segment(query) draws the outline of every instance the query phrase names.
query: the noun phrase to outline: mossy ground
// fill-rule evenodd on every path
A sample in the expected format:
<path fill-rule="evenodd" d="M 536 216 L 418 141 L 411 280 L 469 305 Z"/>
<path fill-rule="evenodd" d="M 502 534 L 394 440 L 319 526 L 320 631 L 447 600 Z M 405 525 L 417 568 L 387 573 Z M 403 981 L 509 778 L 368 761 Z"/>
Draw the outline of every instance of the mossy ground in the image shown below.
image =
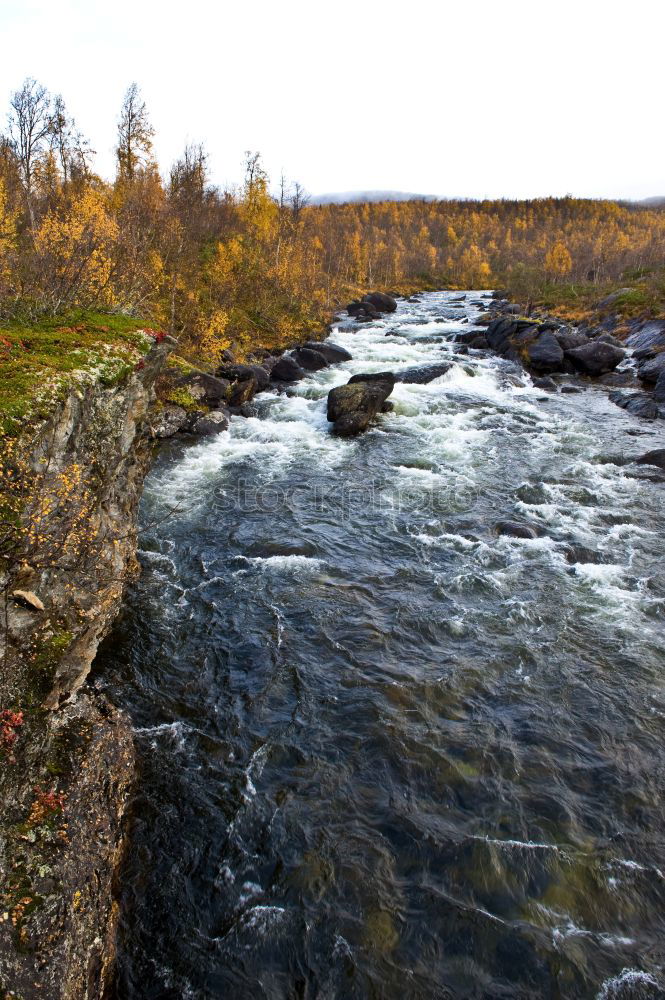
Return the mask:
<path fill-rule="evenodd" d="M 138 355 L 146 353 L 146 338 L 139 332 L 146 326 L 138 319 L 126 316 L 84 312 L 76 312 L 40 320 L 27 325 L 19 321 L 0 325 L 0 434 L 13 434 L 20 431 L 28 415 L 40 416 L 39 399 L 41 390 L 67 381 L 66 376 L 76 371 L 93 370 L 101 381 L 109 385 L 119 380 L 135 366 Z"/>

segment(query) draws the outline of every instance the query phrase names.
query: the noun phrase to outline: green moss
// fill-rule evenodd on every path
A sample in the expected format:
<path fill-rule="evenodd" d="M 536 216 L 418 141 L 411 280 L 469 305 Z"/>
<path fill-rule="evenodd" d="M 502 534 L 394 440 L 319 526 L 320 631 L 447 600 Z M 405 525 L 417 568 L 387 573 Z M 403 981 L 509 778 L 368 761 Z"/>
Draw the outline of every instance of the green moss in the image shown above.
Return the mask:
<path fill-rule="evenodd" d="M 62 631 L 46 638 L 41 641 L 36 650 L 36 654 L 32 664 L 34 679 L 39 689 L 38 693 L 40 697 L 49 686 L 54 672 L 61 659 L 73 640 L 73 633 L 69 631 Z"/>
<path fill-rule="evenodd" d="M 188 411 L 202 409 L 200 402 L 196 400 L 188 390 L 182 387 L 177 387 L 169 390 L 164 397 L 166 401 L 175 405 L 179 406 Z"/>
<path fill-rule="evenodd" d="M 39 320 L 28 325 L 17 321 L 0 326 L 0 434 L 14 435 L 20 431 L 27 417 L 47 417 L 52 400 L 66 391 L 67 375 L 81 370 L 93 373 L 103 384 L 112 385 L 122 381 L 135 367 L 137 362 L 147 351 L 146 338 L 140 333 L 142 322 L 132 317 L 78 311 L 66 315 Z"/>

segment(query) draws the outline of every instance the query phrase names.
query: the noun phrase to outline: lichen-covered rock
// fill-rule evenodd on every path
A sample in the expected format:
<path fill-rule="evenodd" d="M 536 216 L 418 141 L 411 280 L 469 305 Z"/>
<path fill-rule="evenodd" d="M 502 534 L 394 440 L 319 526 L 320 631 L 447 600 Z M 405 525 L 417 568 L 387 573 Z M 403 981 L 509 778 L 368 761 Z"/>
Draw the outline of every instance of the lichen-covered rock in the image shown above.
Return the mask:
<path fill-rule="evenodd" d="M 166 404 L 157 412 L 153 415 L 151 423 L 151 432 L 153 436 L 160 439 L 164 439 L 172 437 L 186 426 L 188 418 L 187 411 L 182 407 L 172 404 Z"/>
<path fill-rule="evenodd" d="M 194 419 L 188 429 L 190 433 L 200 436 L 209 436 L 221 433 L 227 430 L 229 426 L 229 420 L 228 411 L 220 409 L 197 415 Z"/>

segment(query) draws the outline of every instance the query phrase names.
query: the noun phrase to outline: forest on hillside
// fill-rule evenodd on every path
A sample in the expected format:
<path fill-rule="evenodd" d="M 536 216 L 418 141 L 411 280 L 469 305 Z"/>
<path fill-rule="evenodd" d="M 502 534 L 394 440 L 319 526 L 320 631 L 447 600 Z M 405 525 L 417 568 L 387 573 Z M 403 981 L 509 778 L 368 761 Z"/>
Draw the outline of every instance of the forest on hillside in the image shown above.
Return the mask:
<path fill-rule="evenodd" d="M 128 88 L 117 121 L 116 176 L 110 181 L 95 173 L 94 153 L 62 100 L 30 78 L 11 96 L 5 134 L 0 137 L 0 314 L 5 321 L 66 313 L 78 307 L 139 315 L 180 338 L 183 347 L 210 356 L 230 347 L 242 354 L 254 345 L 277 346 L 318 327 L 356 290 L 372 287 L 394 290 L 417 287 L 483 287 L 501 285 L 527 300 L 572 290 L 578 295 L 628 281 L 639 285 L 635 306 L 661 310 L 665 299 L 665 209 L 597 200 L 544 198 L 530 201 L 418 201 L 311 205 L 302 186 L 283 179 L 272 185 L 257 153 L 247 153 L 242 183 L 225 191 L 211 183 L 205 147 L 190 144 L 164 174 L 152 153 L 154 133 L 148 110 L 135 83 Z"/>

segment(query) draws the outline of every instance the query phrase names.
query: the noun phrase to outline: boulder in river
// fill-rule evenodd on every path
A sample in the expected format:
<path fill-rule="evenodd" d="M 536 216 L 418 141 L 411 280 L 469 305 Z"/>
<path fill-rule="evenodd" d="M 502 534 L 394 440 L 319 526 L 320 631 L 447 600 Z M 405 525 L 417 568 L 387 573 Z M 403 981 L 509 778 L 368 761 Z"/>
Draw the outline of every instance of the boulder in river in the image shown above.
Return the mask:
<path fill-rule="evenodd" d="M 454 366 L 454 362 L 450 361 L 438 363 L 404 369 L 395 373 L 394 376 L 396 382 L 408 384 L 426 384 L 446 373 Z"/>
<path fill-rule="evenodd" d="M 635 460 L 639 464 L 654 465 L 665 471 L 665 447 L 647 452 L 643 455 Z"/>
<path fill-rule="evenodd" d="M 553 379 L 548 376 L 542 376 L 544 377 L 533 378 L 532 383 L 535 388 L 551 392 L 557 392 L 557 386 Z"/>
<path fill-rule="evenodd" d="M 375 377 L 367 381 L 357 380 L 332 389 L 328 395 L 327 410 L 327 419 L 333 423 L 333 433 L 342 436 L 353 436 L 367 429 L 372 419 L 381 411 L 394 386 L 394 376 L 390 373 L 386 373 L 391 377 L 381 380 Z"/>
<path fill-rule="evenodd" d="M 389 383 L 391 387 L 395 385 L 396 379 L 395 373 L 388 371 L 382 371 L 384 372 L 366 373 L 360 373 L 351 377 L 348 381 L 349 385 L 361 382 L 374 382 Z"/>
<path fill-rule="evenodd" d="M 306 373 L 294 358 L 287 356 L 283 356 L 273 367 L 271 373 L 271 378 L 274 381 L 289 382 L 295 382 L 305 377 Z"/>
<path fill-rule="evenodd" d="M 564 352 L 554 335 L 549 330 L 536 336 L 535 340 L 526 347 L 529 365 L 536 371 L 547 373 L 560 370 L 564 357 Z"/>
<path fill-rule="evenodd" d="M 638 360 L 637 373 L 640 379 L 649 383 L 656 383 L 660 377 L 665 371 L 665 352 L 661 353 L 655 353 L 651 356 L 646 357 Z"/>
<path fill-rule="evenodd" d="M 585 345 L 566 351 L 566 358 L 570 360 L 578 371 L 591 376 L 597 376 L 613 370 L 624 360 L 625 355 L 624 351 L 609 344 L 597 341 L 591 341 Z"/>
<path fill-rule="evenodd" d="M 369 301 L 359 301 L 350 302 L 347 306 L 347 312 L 352 316 L 361 321 L 366 321 L 372 319 L 381 319 L 381 314 Z"/>
<path fill-rule="evenodd" d="M 345 361 L 352 360 L 352 355 L 344 348 L 336 344 L 327 341 L 323 342 L 307 341 L 302 348 L 318 352 L 331 364 L 340 363 Z"/>
<path fill-rule="evenodd" d="M 329 362 L 321 351 L 305 347 L 301 347 L 296 349 L 293 353 L 293 357 L 300 366 L 306 371 L 318 371 L 328 366 Z"/>
<path fill-rule="evenodd" d="M 380 312 L 386 312 L 393 313 L 397 308 L 397 302 L 393 297 L 385 293 L 379 292 L 373 292 L 363 297 L 363 302 L 368 303 L 375 309 Z"/>

